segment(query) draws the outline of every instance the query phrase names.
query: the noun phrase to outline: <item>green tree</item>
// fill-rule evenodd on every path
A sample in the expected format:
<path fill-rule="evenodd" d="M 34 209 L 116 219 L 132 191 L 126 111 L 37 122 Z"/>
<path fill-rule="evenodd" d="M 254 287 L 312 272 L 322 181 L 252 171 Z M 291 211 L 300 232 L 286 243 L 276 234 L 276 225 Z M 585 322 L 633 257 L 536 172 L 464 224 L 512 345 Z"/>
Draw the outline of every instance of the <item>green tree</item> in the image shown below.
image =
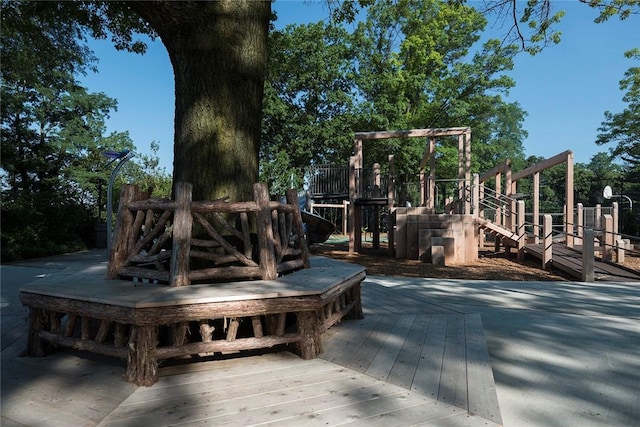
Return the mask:
<path fill-rule="evenodd" d="M 76 75 L 95 69 L 95 59 L 82 44 L 77 28 L 62 19 L 66 5 L 55 3 L 19 3 L 2 1 L 2 14 L 1 127 L 2 237 L 2 259 L 27 257 L 84 248 L 93 240 L 92 230 L 105 192 L 108 173 L 102 153 L 105 149 L 134 149 L 133 144 L 126 132 L 113 133 L 105 137 L 105 118 L 116 106 L 116 102 L 102 93 L 91 93 L 77 83 Z M 130 170 L 141 169 L 136 165 L 131 165 Z"/>
<path fill-rule="evenodd" d="M 516 103 L 507 107 L 500 95 L 515 84 L 503 72 L 512 68 L 516 49 L 491 39 L 470 58 L 470 52 L 487 22 L 476 9 L 460 3 L 452 2 L 403 0 L 395 3 L 377 2 L 369 8 L 366 20 L 359 23 L 354 39 L 355 50 L 358 54 L 355 75 L 359 98 L 363 100 L 359 107 L 361 122 L 357 124 L 363 129 L 389 129 L 466 126 L 472 126 L 474 165 L 494 163 L 497 150 L 489 148 L 495 137 L 500 137 L 500 152 L 505 156 L 521 158 L 524 133 L 520 126 L 525 114 Z M 426 141 L 408 140 L 404 141 L 386 141 L 368 144 L 369 158 L 385 159 L 387 154 L 394 154 L 401 172 L 408 179 L 416 174 Z M 437 147 L 439 159 L 438 174 L 444 177 L 457 177 L 457 144 L 443 139 Z M 509 138 L 504 131 L 507 119 L 511 120 Z"/>
<path fill-rule="evenodd" d="M 349 48 L 349 36 L 345 29 L 320 22 L 315 24 L 290 26 L 281 31 L 272 31 L 270 35 L 269 73 L 265 86 L 261 156 L 261 177 L 273 188 L 277 187 L 281 191 L 291 186 L 291 174 L 295 175 L 294 184 L 301 185 L 305 167 L 314 164 L 346 164 L 353 145 L 353 98 L 351 71 L 353 56 Z"/>
<path fill-rule="evenodd" d="M 611 151 L 611 155 L 624 161 L 632 165 L 640 165 L 640 67 L 632 67 L 625 73 L 625 77 L 620 82 L 620 89 L 626 92 L 622 99 L 628 106 L 620 113 L 605 112 L 605 119 L 599 129 L 599 133 L 595 144 L 601 145 L 611 143 L 617 144 Z M 635 49 L 624 54 L 631 59 L 640 60 L 640 49 Z"/>

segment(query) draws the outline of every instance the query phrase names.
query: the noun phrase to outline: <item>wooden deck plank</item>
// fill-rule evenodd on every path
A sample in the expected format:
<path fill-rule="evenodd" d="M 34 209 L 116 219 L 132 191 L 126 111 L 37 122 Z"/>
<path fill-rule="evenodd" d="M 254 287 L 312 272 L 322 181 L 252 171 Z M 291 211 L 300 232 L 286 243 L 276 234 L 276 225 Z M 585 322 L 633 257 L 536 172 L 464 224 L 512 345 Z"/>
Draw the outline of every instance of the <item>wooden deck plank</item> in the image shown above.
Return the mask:
<path fill-rule="evenodd" d="M 49 356 L 45 365 L 40 358 L 39 363 L 30 358 L 3 359 L 1 392 L 2 396 L 2 415 L 12 420 L 29 426 L 50 425 L 95 425 L 121 403 L 136 387 L 123 381 L 118 373 L 121 368 L 101 364 L 62 353 Z"/>
<path fill-rule="evenodd" d="M 411 390 L 414 379 L 416 375 L 417 366 L 420 360 L 424 344 L 425 336 L 432 318 L 432 316 L 423 316 L 416 317 L 406 338 L 402 348 L 387 378 L 387 382 Z"/>
<path fill-rule="evenodd" d="M 424 394 L 437 400 L 440 384 L 445 345 L 448 316 L 439 315 L 441 316 L 433 316 L 430 323 L 425 337 L 421 356 L 416 370 L 416 374 L 412 383 L 411 390 Z"/>
<path fill-rule="evenodd" d="M 314 415 L 323 411 L 335 412 L 335 408 L 340 408 L 338 412 L 344 416 L 343 408 L 351 406 L 353 413 L 362 413 L 362 406 L 373 400 L 379 401 L 398 394 L 407 394 L 407 391 L 363 375 L 317 359 L 309 361 L 301 361 L 300 365 L 305 368 L 306 374 L 288 377 L 284 376 L 275 376 L 256 385 L 255 377 L 239 376 L 230 382 L 235 385 L 230 388 L 223 384 L 207 381 L 194 389 L 202 389 L 202 385 L 208 385 L 208 396 L 195 395 L 181 396 L 183 389 L 165 390 L 165 394 L 177 396 L 173 405 L 158 400 L 129 402 L 122 405 L 136 408 L 134 412 L 115 412 L 100 425 L 109 426 L 152 425 L 159 426 L 170 425 L 174 423 L 202 423 L 206 420 L 215 425 L 248 425 L 271 422 L 280 425 L 287 425 L 287 420 L 295 425 L 300 425 L 301 420 L 305 421 L 313 419 Z M 285 361 L 283 369 L 289 364 Z M 420 396 L 415 399 L 425 400 Z"/>
<path fill-rule="evenodd" d="M 554 243 L 552 249 L 552 257 L 551 264 L 555 267 L 578 279 L 582 279 L 582 272 L 583 268 L 582 261 L 582 253 L 574 249 L 570 248 L 563 244 L 558 243 Z M 634 272 L 611 263 L 604 262 L 600 259 L 596 259 L 594 265 L 595 280 L 600 281 L 640 281 L 640 272 Z M 538 259 L 542 258 L 542 244 L 526 244 L 525 251 Z"/>
<path fill-rule="evenodd" d="M 369 366 L 365 369 L 365 374 L 381 380 L 386 381 L 404 345 L 406 338 L 415 319 L 415 315 L 401 315 L 391 331 L 385 338 L 382 345 Z"/>
<path fill-rule="evenodd" d="M 145 414 L 136 412 L 142 408 L 146 411 L 161 411 L 168 408 L 180 408 L 186 406 L 197 406 L 212 401 L 223 400 L 238 396 L 265 393 L 275 389 L 279 390 L 278 385 L 286 384 L 299 386 L 303 384 L 317 382 L 316 377 L 323 378 L 328 381 L 343 368 L 336 366 L 324 366 L 324 370 L 312 371 L 308 365 L 287 367 L 286 362 L 282 361 L 279 368 L 260 374 L 240 374 L 214 380 L 205 379 L 201 381 L 181 384 L 156 390 L 139 390 L 128 398 L 113 416 L 117 418 L 123 418 Z"/>
<path fill-rule="evenodd" d="M 398 307 L 402 307 L 402 313 L 425 314 L 436 314 L 459 313 L 449 308 L 439 305 L 430 303 L 428 295 L 422 295 L 420 288 L 408 288 L 404 286 L 397 286 L 389 287 L 369 282 L 365 282 L 366 292 L 363 292 L 363 306 L 366 310 L 371 303 L 379 310 L 391 313 L 398 313 Z"/>
<path fill-rule="evenodd" d="M 400 316 L 394 315 L 382 316 L 379 322 L 376 322 L 376 327 L 370 330 L 368 334 L 364 337 L 365 339 L 355 352 L 353 351 L 350 359 L 345 367 L 364 373 L 371 364 L 373 360 L 383 346 L 385 341 L 395 326 Z"/>
<path fill-rule="evenodd" d="M 465 328 L 467 367 L 468 399 L 469 414 L 478 415 L 486 419 L 495 421 L 497 423 L 502 423 L 497 395 L 490 358 L 487 347 L 482 324 L 481 316 L 479 314 L 465 315 Z"/>
<path fill-rule="evenodd" d="M 324 352 L 319 355 L 319 357 L 330 362 L 346 367 L 354 357 L 362 345 L 366 342 L 368 335 L 378 327 L 378 323 L 385 319 L 385 316 L 373 316 L 369 315 L 362 319 L 342 322 L 337 329 L 335 328 L 329 332 L 331 339 L 323 344 Z"/>
<path fill-rule="evenodd" d="M 23 333 L 27 330 L 26 313 L 21 315 L 2 315 L 1 320 L 0 351 L 3 351 L 17 340 L 18 340 Z"/>
<path fill-rule="evenodd" d="M 460 408 L 467 408 L 467 392 L 466 367 L 464 316 L 460 315 L 458 316 L 450 315 L 448 319 L 440 385 L 437 400 L 446 403 L 448 403 Z"/>
<path fill-rule="evenodd" d="M 433 427 L 497 427 L 500 425 L 476 416 L 470 416 L 464 411 L 458 408 L 437 402 L 433 403 L 429 403 L 397 411 L 390 412 L 343 425 L 350 427 L 403 427 L 410 426 Z"/>
<path fill-rule="evenodd" d="M 260 411 L 263 417 L 272 415 L 273 411 L 272 407 L 293 401 L 313 398 L 319 395 L 328 395 L 336 388 L 335 381 L 344 369 L 335 366 L 315 368 L 314 364 L 306 363 L 304 369 L 288 375 L 285 369 L 279 370 L 279 374 L 257 379 L 253 376 L 240 375 L 227 381 L 215 382 L 205 381 L 185 387 L 175 387 L 164 390 L 164 398 L 126 402 L 110 415 L 107 425 L 140 425 L 136 420 L 144 421 L 144 425 L 168 425 L 207 418 L 216 418 L 215 424 L 220 425 L 219 417 L 234 416 L 251 410 Z M 189 390 L 199 390 L 196 394 Z"/>

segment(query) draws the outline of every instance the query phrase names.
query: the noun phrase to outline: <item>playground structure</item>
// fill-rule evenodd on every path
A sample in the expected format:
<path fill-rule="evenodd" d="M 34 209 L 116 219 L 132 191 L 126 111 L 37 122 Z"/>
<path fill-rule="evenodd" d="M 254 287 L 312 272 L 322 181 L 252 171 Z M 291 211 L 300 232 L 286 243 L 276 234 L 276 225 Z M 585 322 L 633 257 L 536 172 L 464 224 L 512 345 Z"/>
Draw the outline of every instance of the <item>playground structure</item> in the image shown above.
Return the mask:
<path fill-rule="evenodd" d="M 401 259 L 418 259 L 436 264 L 463 265 L 477 259 L 479 247 L 484 245 L 487 237 L 492 237 L 497 251 L 502 247 L 507 251 L 515 250 L 521 259 L 526 252 L 535 255 L 541 252 L 532 246 L 552 238 L 553 242 L 562 242 L 570 249 L 582 250 L 583 246 L 609 263 L 614 257 L 618 260 L 624 259 L 624 250 L 631 250 L 631 245 L 618 231 L 618 204 L 614 202 L 612 208 L 585 208 L 579 203 L 574 209 L 573 152 L 566 151 L 520 171 L 513 171 L 509 160 L 482 174 L 470 174 L 471 130 L 467 127 L 440 129 L 422 129 L 355 133 L 354 156 L 350 158 L 349 168 L 315 168 L 311 175 L 309 192 L 314 210 L 330 207 L 342 211 L 343 229 L 348 231 L 350 252 L 359 252 L 362 248 L 362 231 L 371 231 L 373 248 L 379 248 L 381 227 L 388 227 L 388 255 Z M 363 142 L 374 139 L 426 137 L 427 142 L 420 165 L 419 206 L 395 206 L 397 192 L 394 174 L 393 156 L 389 156 L 389 176 L 382 178 L 377 162 L 370 170 L 363 167 Z M 435 148 L 438 139 L 445 137 L 458 138 L 458 178 L 448 180 L 456 186 L 455 196 L 446 199 L 440 210 L 436 210 L 437 182 Z M 553 215 L 560 220 L 544 229 L 543 222 L 551 219 L 551 214 L 540 213 L 540 176 L 543 171 L 564 164 L 565 179 L 564 212 Z M 531 180 L 531 194 L 518 194 L 518 184 L 527 179 Z M 546 268 L 551 264 L 550 243 L 543 252 L 542 266 Z M 588 230 L 594 230 L 595 246 L 583 245 Z M 386 224 L 380 222 L 382 208 L 387 211 Z M 579 272 L 581 280 L 592 277 L 593 273 Z M 528 197 L 531 212 L 526 212 L 523 197 Z M 364 228 L 362 219 L 368 216 L 369 220 Z M 366 209 L 370 215 L 362 215 Z"/>

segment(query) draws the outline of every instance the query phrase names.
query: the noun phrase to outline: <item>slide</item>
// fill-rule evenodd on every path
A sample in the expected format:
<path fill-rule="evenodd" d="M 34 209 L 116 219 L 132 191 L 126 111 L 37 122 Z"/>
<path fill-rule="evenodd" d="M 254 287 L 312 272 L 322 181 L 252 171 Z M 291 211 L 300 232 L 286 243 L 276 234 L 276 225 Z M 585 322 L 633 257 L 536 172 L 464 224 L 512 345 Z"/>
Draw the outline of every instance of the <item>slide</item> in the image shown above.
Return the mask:
<path fill-rule="evenodd" d="M 307 236 L 307 240 L 309 244 L 322 243 L 326 241 L 331 235 L 335 231 L 336 227 L 333 223 L 320 216 L 301 209 L 301 214 Z"/>

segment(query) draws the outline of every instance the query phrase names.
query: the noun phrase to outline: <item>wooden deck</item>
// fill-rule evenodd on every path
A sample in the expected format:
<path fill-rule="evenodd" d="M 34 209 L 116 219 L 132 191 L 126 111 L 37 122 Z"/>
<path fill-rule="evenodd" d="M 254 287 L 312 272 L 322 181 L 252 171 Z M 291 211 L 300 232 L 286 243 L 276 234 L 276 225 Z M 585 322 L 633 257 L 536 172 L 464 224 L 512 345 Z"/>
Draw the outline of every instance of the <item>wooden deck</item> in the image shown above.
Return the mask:
<path fill-rule="evenodd" d="M 365 319 L 345 321 L 329 330 L 323 337 L 324 353 L 317 359 L 303 360 L 289 352 L 272 353 L 255 356 L 168 366 L 160 369 L 160 380 L 151 387 L 137 387 L 121 379 L 123 368 L 121 361 L 88 354 L 60 351 L 46 357 L 47 364 L 41 358 L 16 357 L 25 344 L 26 324 L 10 326 L 25 333 L 2 352 L 2 425 L 62 426 L 73 425 L 127 426 L 140 425 L 221 425 L 238 426 L 261 425 L 296 426 L 301 425 L 406 426 L 410 425 L 443 426 L 494 426 L 502 424 L 491 367 L 480 315 L 461 313 L 429 302 L 415 292 L 365 281 L 362 290 Z"/>
<path fill-rule="evenodd" d="M 552 266 L 576 278 L 581 279 L 583 270 L 582 253 L 563 244 L 559 243 L 554 243 L 552 247 Z M 618 266 L 612 263 L 607 263 L 596 258 L 594 263 L 595 267 L 594 275 L 596 281 L 631 282 L 640 282 L 640 272 L 635 272 L 632 270 Z M 542 244 L 526 244 L 524 250 L 529 254 L 541 260 L 544 248 Z"/>

